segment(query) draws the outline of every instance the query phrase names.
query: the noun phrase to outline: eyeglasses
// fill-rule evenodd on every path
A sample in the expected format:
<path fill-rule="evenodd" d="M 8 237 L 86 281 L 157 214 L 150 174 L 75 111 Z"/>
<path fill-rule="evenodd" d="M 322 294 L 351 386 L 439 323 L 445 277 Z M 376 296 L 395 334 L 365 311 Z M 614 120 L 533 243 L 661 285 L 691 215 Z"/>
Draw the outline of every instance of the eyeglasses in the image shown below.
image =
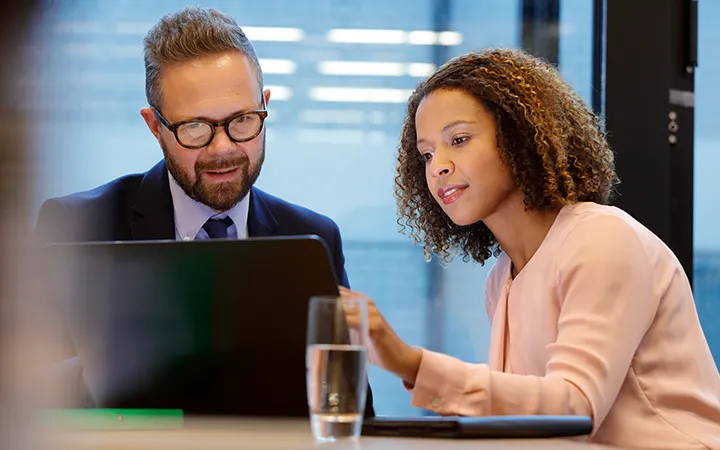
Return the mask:
<path fill-rule="evenodd" d="M 185 148 L 194 149 L 202 148 L 210 144 L 214 138 L 216 128 L 222 126 L 229 139 L 234 142 L 246 142 L 252 140 L 260 134 L 268 114 L 263 96 L 261 110 L 246 111 L 230 117 L 223 121 L 215 122 L 202 119 L 194 119 L 176 122 L 172 124 L 164 118 L 157 108 L 153 108 L 156 117 L 167 129 L 173 132 L 178 143 Z"/>

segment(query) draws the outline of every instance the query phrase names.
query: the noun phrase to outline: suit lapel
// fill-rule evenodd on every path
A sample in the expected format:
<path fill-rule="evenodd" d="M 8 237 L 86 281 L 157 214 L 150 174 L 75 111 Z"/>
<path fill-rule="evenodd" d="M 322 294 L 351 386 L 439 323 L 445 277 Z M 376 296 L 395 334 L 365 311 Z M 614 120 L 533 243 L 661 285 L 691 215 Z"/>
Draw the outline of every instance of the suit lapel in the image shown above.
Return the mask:
<path fill-rule="evenodd" d="M 161 161 L 146 173 L 141 182 L 133 209 L 134 216 L 130 222 L 131 235 L 133 240 L 175 240 L 175 230 L 173 206 L 167 171 L 164 161 Z M 256 188 L 251 188 L 250 203 L 248 215 L 248 237 L 276 236 L 278 224 L 270 209 L 264 192 Z"/>
<path fill-rule="evenodd" d="M 169 185 L 169 180 L 164 160 L 157 164 L 145 174 L 139 187 L 133 208 L 134 217 L 129 222 L 132 240 L 175 240 L 175 234 L 173 206 Z"/>
<path fill-rule="evenodd" d="M 277 222 L 270 209 L 266 199 L 266 194 L 257 188 L 252 188 L 250 195 L 250 203 L 248 215 L 248 237 L 260 237 L 275 236 L 277 232 Z"/>

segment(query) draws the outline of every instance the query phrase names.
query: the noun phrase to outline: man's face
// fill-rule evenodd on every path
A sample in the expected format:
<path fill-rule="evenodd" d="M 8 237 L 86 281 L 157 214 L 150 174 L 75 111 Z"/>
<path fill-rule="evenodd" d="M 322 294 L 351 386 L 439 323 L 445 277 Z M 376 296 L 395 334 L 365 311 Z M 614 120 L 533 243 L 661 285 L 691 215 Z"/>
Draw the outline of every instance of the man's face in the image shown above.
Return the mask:
<path fill-rule="evenodd" d="M 143 108 L 141 114 L 162 148 L 168 170 L 188 196 L 220 212 L 230 209 L 245 197 L 260 174 L 265 152 L 265 127 L 254 139 L 244 142 L 235 142 L 228 137 L 223 127 L 217 127 L 212 142 L 201 148 L 186 148 L 179 143 L 173 132 L 159 122 L 152 108 Z M 193 119 L 202 119 L 218 122 L 242 112 L 263 109 L 263 94 L 266 105 L 271 97 L 268 90 L 261 94 L 255 71 L 249 59 L 239 52 L 228 52 L 202 57 L 188 62 L 172 65 L 164 70 L 159 80 L 163 99 L 159 111 L 170 124 Z"/>

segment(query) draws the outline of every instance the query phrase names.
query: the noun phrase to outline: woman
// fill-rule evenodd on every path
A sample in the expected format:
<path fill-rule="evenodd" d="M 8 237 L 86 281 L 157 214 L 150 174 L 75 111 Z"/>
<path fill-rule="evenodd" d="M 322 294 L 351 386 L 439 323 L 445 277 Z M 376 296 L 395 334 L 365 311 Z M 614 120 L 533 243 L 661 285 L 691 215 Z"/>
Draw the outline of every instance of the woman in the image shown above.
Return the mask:
<path fill-rule="evenodd" d="M 521 52 L 495 50 L 468 54 L 450 61 L 416 89 L 409 101 L 397 164 L 396 190 L 402 222 L 427 250 L 447 259 L 456 251 L 481 263 L 498 256 L 486 282 L 486 308 L 492 324 L 489 364 L 468 364 L 451 357 L 404 344 L 370 300 L 371 362 L 397 375 L 412 393 L 412 405 L 446 415 L 589 415 L 595 424 L 590 440 L 628 448 L 679 449 L 720 449 L 720 378 L 699 323 L 689 283 L 678 260 L 659 238 L 623 211 L 608 205 L 617 181 L 612 156 L 598 120 L 553 68 Z M 342 288 L 343 296 L 363 295 Z"/>

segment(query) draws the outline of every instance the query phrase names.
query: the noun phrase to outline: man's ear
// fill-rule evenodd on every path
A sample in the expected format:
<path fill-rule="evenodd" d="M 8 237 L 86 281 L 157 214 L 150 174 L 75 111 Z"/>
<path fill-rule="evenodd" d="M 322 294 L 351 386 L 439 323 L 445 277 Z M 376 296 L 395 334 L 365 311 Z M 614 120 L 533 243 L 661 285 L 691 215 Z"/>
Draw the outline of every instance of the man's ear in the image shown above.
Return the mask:
<path fill-rule="evenodd" d="M 271 93 L 270 89 L 265 89 L 263 93 L 263 94 L 265 98 L 265 104 L 266 108 L 270 101 Z"/>
<path fill-rule="evenodd" d="M 156 138 L 156 139 L 160 140 L 160 124 L 157 118 L 153 109 L 149 107 L 145 107 L 140 110 L 140 113 L 147 125 L 150 130 Z"/>

